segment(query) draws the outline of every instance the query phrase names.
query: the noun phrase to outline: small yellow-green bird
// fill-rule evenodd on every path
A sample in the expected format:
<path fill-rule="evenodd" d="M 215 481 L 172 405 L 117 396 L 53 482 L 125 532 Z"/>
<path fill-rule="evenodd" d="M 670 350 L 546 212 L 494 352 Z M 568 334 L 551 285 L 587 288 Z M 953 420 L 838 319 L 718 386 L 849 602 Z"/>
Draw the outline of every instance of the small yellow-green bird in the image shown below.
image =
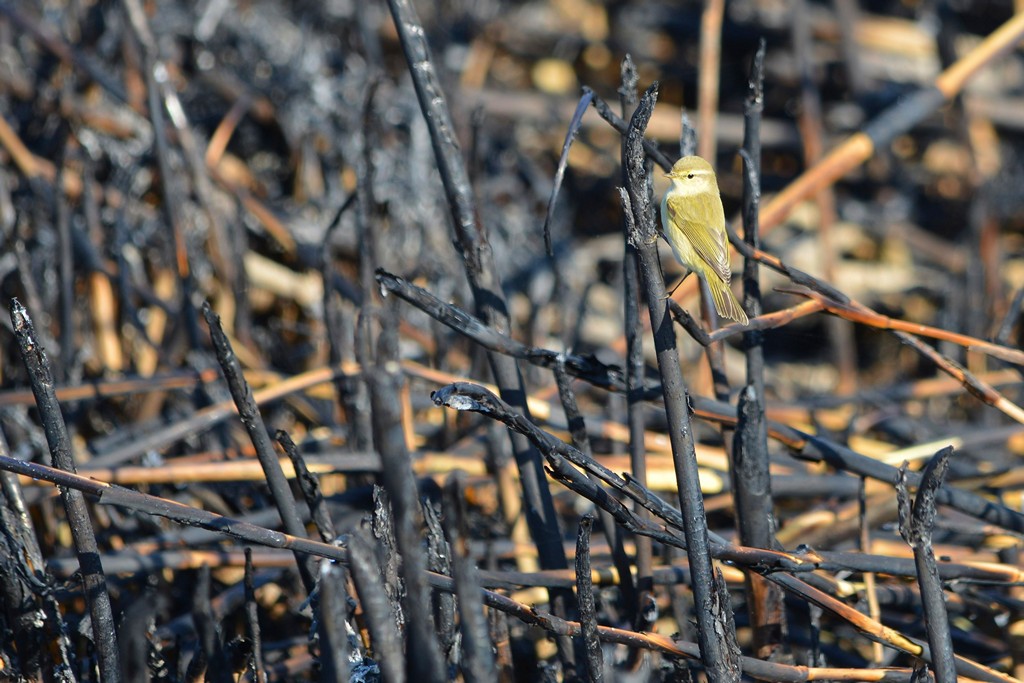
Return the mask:
<path fill-rule="evenodd" d="M 696 272 L 709 286 L 718 315 L 744 324 L 748 324 L 748 318 L 729 286 L 731 277 L 724 211 L 714 170 L 708 161 L 698 156 L 687 156 L 677 161 L 666 176 L 672 180 L 672 188 L 665 194 L 662 204 L 662 219 L 665 235 L 678 261 L 690 271 Z"/>

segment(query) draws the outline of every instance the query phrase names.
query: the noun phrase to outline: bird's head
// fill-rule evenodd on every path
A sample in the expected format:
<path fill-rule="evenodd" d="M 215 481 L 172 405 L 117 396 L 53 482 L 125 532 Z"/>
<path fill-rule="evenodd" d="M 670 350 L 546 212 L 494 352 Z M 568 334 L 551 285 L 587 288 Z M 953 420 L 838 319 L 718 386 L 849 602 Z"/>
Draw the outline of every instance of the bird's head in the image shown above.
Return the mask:
<path fill-rule="evenodd" d="M 665 175 L 672 180 L 674 192 L 689 195 L 712 191 L 717 192 L 717 181 L 715 173 L 709 162 L 699 156 L 688 156 L 680 159 L 674 164 L 670 172 Z"/>

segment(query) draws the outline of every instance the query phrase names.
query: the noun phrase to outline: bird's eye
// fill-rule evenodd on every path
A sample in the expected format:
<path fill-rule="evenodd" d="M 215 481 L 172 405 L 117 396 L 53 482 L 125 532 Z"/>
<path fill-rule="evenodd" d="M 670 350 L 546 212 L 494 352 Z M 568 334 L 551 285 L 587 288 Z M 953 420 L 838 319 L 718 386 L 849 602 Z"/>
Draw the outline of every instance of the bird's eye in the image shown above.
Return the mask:
<path fill-rule="evenodd" d="M 693 173 L 689 173 L 687 176 L 688 179 L 691 179 L 695 176 L 694 175 Z"/>

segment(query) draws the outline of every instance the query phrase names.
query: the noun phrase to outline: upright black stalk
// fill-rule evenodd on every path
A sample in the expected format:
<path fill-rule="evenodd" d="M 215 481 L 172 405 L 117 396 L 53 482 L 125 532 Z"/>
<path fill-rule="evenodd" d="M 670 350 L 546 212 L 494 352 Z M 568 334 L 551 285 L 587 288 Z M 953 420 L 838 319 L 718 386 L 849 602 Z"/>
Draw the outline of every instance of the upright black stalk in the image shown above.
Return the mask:
<path fill-rule="evenodd" d="M 382 465 L 381 478 L 392 508 L 396 543 L 402 559 L 402 574 L 406 589 L 402 604 L 406 617 L 406 670 L 410 680 L 426 683 L 446 681 L 444 665 L 438 645 L 430 601 L 430 592 L 426 579 L 427 562 L 421 543 L 423 519 L 415 477 L 411 468 L 411 458 L 405 443 L 401 419 L 401 404 L 398 393 L 402 380 L 398 363 L 385 361 L 377 366 L 369 378 L 374 444 L 381 457 Z"/>
<path fill-rule="evenodd" d="M 383 261 L 382 228 L 373 221 L 374 200 L 372 179 L 373 117 L 373 100 L 378 82 L 372 80 L 364 96 L 359 160 L 357 164 L 356 213 L 357 234 L 359 238 L 359 277 L 363 297 L 357 336 L 359 358 L 370 399 L 370 415 L 373 444 L 381 459 L 380 478 L 390 506 L 394 539 L 401 561 L 400 571 L 404 586 L 401 596 L 401 609 L 405 616 L 405 651 L 406 673 L 409 679 L 427 683 L 446 680 L 445 666 L 438 640 L 439 625 L 431 609 L 431 594 L 425 578 L 429 563 L 423 545 L 424 517 L 402 422 L 402 403 L 400 394 L 404 381 L 399 363 L 397 303 L 393 297 L 381 302 L 375 285 L 374 268 Z"/>
<path fill-rule="evenodd" d="M 189 669 L 196 673 L 203 670 L 204 680 L 210 683 L 229 683 L 234 680 L 230 660 L 225 649 L 223 637 L 213 610 L 210 594 L 211 588 L 211 573 L 210 566 L 204 563 L 198 571 L 192 598 L 192 614 L 200 647 L 200 652 L 190 665 Z"/>
<path fill-rule="evenodd" d="M 86 601 L 90 612 L 93 636 L 97 651 L 101 680 L 116 682 L 121 681 L 120 660 L 111 604 L 94 532 L 84 496 L 80 491 L 62 487 L 61 495 L 79 561 Z M 46 354 L 37 341 L 32 322 L 24 306 L 15 298 L 11 300 L 10 313 L 20 352 L 27 369 L 40 418 L 50 451 L 54 467 L 73 474 L 76 470 L 72 454 L 71 441 L 56 397 L 54 380 Z"/>
<path fill-rule="evenodd" d="M 941 487 L 949 468 L 949 459 L 954 449 L 950 445 L 939 451 L 930 459 L 921 476 L 921 482 L 911 510 L 906 483 L 906 462 L 900 469 L 900 477 L 896 488 L 899 502 L 901 534 L 913 550 L 920 587 L 925 626 L 931 655 L 931 664 L 937 683 L 952 683 L 958 680 L 951 633 L 942 584 L 936 562 L 932 539 L 932 534 L 936 516 L 936 494 Z"/>
<path fill-rule="evenodd" d="M 288 433 L 279 429 L 274 436 L 288 456 L 292 463 L 295 471 L 295 478 L 310 511 L 310 515 L 323 541 L 328 543 L 333 541 L 337 534 L 325 501 L 320 489 L 319 479 L 308 468 L 302 455 Z"/>
<path fill-rule="evenodd" d="M 598 507 L 598 515 L 602 532 L 608 543 L 614 565 L 619 575 L 620 596 L 627 606 L 628 613 L 632 616 L 637 604 L 637 598 L 631 570 L 631 563 L 624 546 L 623 529 L 615 521 L 611 514 Z M 567 372 L 563 363 L 555 366 L 554 373 L 561 401 L 566 417 L 573 445 L 589 458 L 594 457 L 585 421 L 581 412 Z M 591 480 L 598 481 L 591 473 Z"/>
<path fill-rule="evenodd" d="M 358 531 L 349 537 L 347 557 L 351 574 L 364 615 L 367 629 L 381 673 L 382 680 L 391 683 L 405 683 L 406 677 L 401 636 L 392 613 L 391 605 L 383 583 L 378 560 L 366 532 Z"/>
<path fill-rule="evenodd" d="M 747 385 L 739 396 L 737 429 L 733 443 L 731 474 L 739 535 L 744 545 L 762 548 L 772 548 L 774 530 L 772 497 L 769 467 L 767 423 L 765 417 L 763 330 L 751 329 L 743 334 L 743 344 L 746 356 Z M 743 189 L 743 222 L 745 243 L 759 249 L 758 213 L 760 200 L 761 122 L 764 102 L 763 93 L 765 44 L 763 38 L 754 57 L 744 109 L 744 142 L 741 154 L 744 160 Z M 753 625 L 754 646 L 758 656 L 768 657 L 781 641 L 781 591 L 756 575 L 747 574 L 748 603 Z M 757 260 L 746 257 L 743 270 L 744 308 L 753 319 L 763 312 Z"/>
<path fill-rule="evenodd" d="M 483 683 L 497 679 L 496 663 L 488 633 L 488 625 L 481 596 L 479 571 L 470 555 L 465 531 L 466 525 L 466 514 L 460 476 L 461 472 L 456 471 L 447 479 L 444 490 L 444 514 L 442 522 L 451 551 L 452 566 L 461 627 L 462 675 L 465 683 Z"/>
<path fill-rule="evenodd" d="M 245 607 L 244 611 L 246 624 L 246 629 L 250 642 L 251 671 L 256 683 L 266 683 L 267 679 L 266 673 L 263 663 L 263 657 L 262 636 L 258 616 L 258 607 L 255 593 L 254 572 L 252 558 L 252 547 L 245 547 L 245 554 L 244 579 Z"/>
<path fill-rule="evenodd" d="M 455 135 L 454 127 L 432 60 L 424 29 L 409 0 L 387 0 L 430 135 L 438 167 L 451 210 L 455 234 L 475 301 L 478 316 L 500 333 L 508 333 L 510 327 L 508 314 L 499 276 L 485 231 L 479 221 L 468 176 Z M 529 529 L 537 547 L 540 565 L 546 569 L 565 569 L 567 563 L 551 495 L 547 485 L 540 455 L 525 437 L 512 433 L 511 437 L 524 495 L 524 509 Z M 524 387 L 517 362 L 490 352 L 488 360 L 501 396 L 525 416 L 529 414 Z"/>
<path fill-rule="evenodd" d="M 253 398 L 251 389 L 244 377 L 241 366 L 222 327 L 219 316 L 205 302 L 203 312 L 210 329 L 211 337 L 217 357 L 239 414 L 239 418 L 246 429 L 265 475 L 272 497 L 280 515 L 285 531 L 293 536 L 304 537 L 307 533 L 297 510 L 295 500 L 280 464 L 260 411 Z M 295 557 L 303 583 L 308 593 L 312 593 L 315 587 L 315 563 L 310 557 L 296 552 Z"/>
<path fill-rule="evenodd" d="M 57 160 L 57 170 L 55 184 L 54 200 L 56 204 L 55 213 L 58 241 L 58 262 L 60 290 L 60 363 L 56 374 L 63 382 L 72 376 L 75 355 L 74 300 L 74 253 L 72 247 L 72 237 L 71 212 L 67 197 L 63 191 L 65 155 L 67 151 L 68 141 L 66 126 L 61 125 L 63 140 Z"/>
<path fill-rule="evenodd" d="M 594 517 L 588 513 L 581 519 L 577 536 L 575 564 L 579 612 L 579 620 L 585 653 L 584 657 L 586 680 L 596 683 L 601 683 L 604 679 L 603 674 L 604 664 L 602 648 L 598 635 L 598 627 L 596 615 L 593 583 L 591 574 L 590 543 Z"/>
<path fill-rule="evenodd" d="M 346 360 L 354 359 L 355 340 L 359 337 L 355 330 L 354 314 L 350 307 L 343 308 L 339 299 L 339 293 L 333 284 L 337 274 L 334 268 L 334 258 L 331 246 L 332 237 L 340 226 L 343 214 L 356 204 L 356 193 L 351 193 L 338 210 L 324 234 L 320 266 L 323 285 L 323 312 L 329 362 L 332 367 L 338 367 Z M 348 444 L 353 451 L 368 451 L 372 441 L 369 412 L 365 407 L 368 402 L 366 385 L 360 376 L 339 375 L 333 383 L 337 400 L 345 414 L 345 421 L 349 426 Z M 362 292 L 353 292 L 357 304 L 361 304 L 363 299 Z"/>
<path fill-rule="evenodd" d="M 160 81 L 169 78 L 166 67 L 159 61 L 157 45 L 146 20 L 144 12 L 138 0 L 123 0 L 129 26 L 142 51 L 146 87 L 148 112 L 153 130 L 153 144 L 158 167 L 162 198 L 161 207 L 172 236 L 170 260 L 175 264 L 181 290 L 181 310 L 184 320 L 190 348 L 199 348 L 201 335 L 193 298 L 195 286 L 179 208 L 184 202 L 176 183 L 178 175 L 172 167 L 164 117 L 164 101 L 160 89 Z"/>
<path fill-rule="evenodd" d="M 656 82 L 645 93 L 629 124 L 625 157 L 628 181 L 627 190 L 634 223 L 630 238 L 640 257 L 640 270 L 645 290 L 662 384 L 690 567 L 698 628 L 698 641 L 708 677 L 714 683 L 739 680 L 740 673 L 735 633 L 729 629 L 724 610 L 731 610 L 727 595 L 717 591 L 710 551 L 710 544 L 687 401 L 687 395 L 675 339 L 675 332 L 665 299 L 665 286 L 657 251 L 657 234 L 647 183 L 643 135 L 657 99 L 658 86 Z"/>
<path fill-rule="evenodd" d="M 743 215 L 744 241 L 754 249 L 760 248 L 758 215 L 761 195 L 760 185 L 761 157 L 760 127 L 764 103 L 763 84 L 764 74 L 765 42 L 763 38 L 755 55 L 750 77 L 748 94 L 744 107 L 744 136 L 742 156 L 744 160 L 743 189 Z M 747 383 L 753 386 L 758 397 L 763 397 L 764 390 L 763 331 L 753 329 L 744 333 L 743 338 L 747 367 Z M 744 308 L 752 319 L 763 313 L 758 261 L 747 256 L 744 261 L 743 279 L 744 299 Z"/>
<path fill-rule="evenodd" d="M 639 270 L 637 250 L 626 238 L 623 271 L 624 322 L 626 345 L 626 390 L 629 436 L 629 457 L 632 476 L 642 487 L 647 485 L 644 406 L 644 382 L 645 364 L 643 356 Z M 655 604 L 653 596 L 653 555 L 651 539 L 638 535 L 635 539 L 636 549 L 637 583 L 636 588 L 638 602 L 629 606 L 632 625 L 642 631 L 651 630 L 658 611 L 643 607 Z M 624 119 L 630 119 L 638 103 L 637 95 L 638 73 L 628 54 L 621 64 L 620 100 Z M 623 161 L 622 180 L 624 186 L 629 182 L 625 165 L 625 151 L 626 139 L 623 135 L 621 152 Z M 637 514 L 643 520 L 650 516 L 645 509 L 638 507 Z"/>
<path fill-rule="evenodd" d="M 349 657 L 350 649 L 346 625 L 346 618 L 348 610 L 346 585 L 346 573 L 340 565 L 328 561 L 321 564 L 319 581 L 320 591 L 320 613 L 317 622 L 320 639 L 322 681 L 349 681 Z"/>

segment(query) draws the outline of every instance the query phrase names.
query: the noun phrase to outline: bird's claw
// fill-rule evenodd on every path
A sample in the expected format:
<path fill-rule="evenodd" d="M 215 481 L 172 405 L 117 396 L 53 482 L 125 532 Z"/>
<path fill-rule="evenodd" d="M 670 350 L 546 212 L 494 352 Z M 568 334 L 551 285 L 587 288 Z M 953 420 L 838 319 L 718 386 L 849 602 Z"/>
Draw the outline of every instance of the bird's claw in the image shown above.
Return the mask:
<path fill-rule="evenodd" d="M 677 284 L 660 299 L 662 300 L 666 300 L 673 297 L 674 293 L 679 287 L 693 271 L 688 269 L 687 271 Z"/>

